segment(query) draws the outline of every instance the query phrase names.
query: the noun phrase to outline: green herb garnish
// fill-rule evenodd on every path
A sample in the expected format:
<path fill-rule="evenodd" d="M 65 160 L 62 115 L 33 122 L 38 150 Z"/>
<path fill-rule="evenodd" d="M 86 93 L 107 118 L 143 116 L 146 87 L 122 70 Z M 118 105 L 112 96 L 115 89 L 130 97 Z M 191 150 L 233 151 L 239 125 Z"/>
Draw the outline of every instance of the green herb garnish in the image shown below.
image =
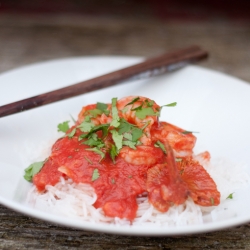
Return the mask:
<path fill-rule="evenodd" d="M 94 169 L 92 175 L 92 179 L 90 180 L 94 181 L 97 180 L 100 176 L 98 169 Z"/>
<path fill-rule="evenodd" d="M 113 144 L 112 143 L 110 150 L 109 154 L 110 152 L 110 156 L 113 162 L 115 163 L 115 158 L 118 154 L 116 146 Z"/>
<path fill-rule="evenodd" d="M 120 120 L 120 124 L 118 128 L 119 135 L 120 134 L 121 134 L 131 131 L 132 128 L 136 126 L 128 122 L 123 118 L 121 119 Z"/>
<path fill-rule="evenodd" d="M 95 118 L 103 113 L 101 110 L 97 109 L 93 109 L 91 110 L 85 111 L 92 116 L 94 118 Z"/>
<path fill-rule="evenodd" d="M 130 102 L 126 104 L 126 106 L 134 104 L 134 103 L 140 99 L 140 97 L 137 97 L 135 98 Z"/>
<path fill-rule="evenodd" d="M 200 132 L 189 131 L 186 130 L 181 132 L 183 134 L 197 133 L 198 133 Z"/>
<path fill-rule="evenodd" d="M 126 140 L 128 141 L 124 141 L 121 143 L 125 146 L 127 146 L 133 149 L 136 149 L 135 145 L 136 147 L 137 143 L 132 141 Z"/>
<path fill-rule="evenodd" d="M 132 130 L 131 135 L 132 133 L 132 141 L 135 142 L 136 141 L 142 136 L 143 132 L 140 128 L 134 127 Z"/>
<path fill-rule="evenodd" d="M 159 141 L 157 141 L 154 145 L 155 147 L 159 147 L 164 153 L 164 154 L 168 154 L 167 153 L 166 149 L 163 143 Z"/>
<path fill-rule="evenodd" d="M 116 129 L 120 124 L 120 118 L 118 114 L 118 110 L 116 106 L 117 100 L 117 98 L 112 98 L 112 110 L 111 108 L 112 116 L 112 121 L 110 125 L 111 126 L 115 127 Z"/>
<path fill-rule="evenodd" d="M 233 193 L 229 194 L 227 198 L 225 199 L 233 199 Z"/>
<path fill-rule="evenodd" d="M 148 116 L 152 116 L 150 115 L 154 116 L 153 115 L 157 116 L 159 113 L 154 111 L 152 107 L 148 107 L 144 108 L 136 110 L 136 116 L 140 119 L 145 119 L 147 115 Z"/>
<path fill-rule="evenodd" d="M 84 156 L 84 157 L 86 160 L 87 161 L 91 164 L 93 164 L 93 163 L 88 157 Z"/>
<path fill-rule="evenodd" d="M 110 112 L 108 109 L 107 111 L 108 105 L 104 103 L 97 102 L 97 109 L 101 110 L 106 116 L 108 116 Z"/>
<path fill-rule="evenodd" d="M 101 157 L 100 162 L 105 156 L 105 154 L 99 149 L 96 147 L 92 147 L 94 148 L 88 148 L 84 150 L 92 151 L 100 155 Z"/>
<path fill-rule="evenodd" d="M 91 130 L 94 126 L 94 125 L 93 122 L 92 124 L 90 120 L 89 122 L 87 118 L 87 122 L 85 117 L 85 120 L 78 126 L 76 127 L 78 128 L 83 132 L 90 132 Z"/>
<path fill-rule="evenodd" d="M 175 107 L 177 104 L 177 102 L 175 102 L 161 106 L 161 108 L 164 107 Z"/>
<path fill-rule="evenodd" d="M 72 129 L 72 131 L 67 135 L 70 139 L 71 138 L 74 136 L 76 132 L 76 128 Z"/>
<path fill-rule="evenodd" d="M 84 138 L 89 138 L 91 135 L 92 134 L 98 131 L 102 131 L 102 136 L 104 137 L 108 134 L 108 130 L 109 124 L 103 124 L 95 126 L 93 125 L 89 131 L 85 131 L 87 132 L 88 132 L 88 133 L 80 135 L 79 137 L 79 141 L 80 140 Z M 81 123 L 80 127 L 82 125 Z"/>
<path fill-rule="evenodd" d="M 121 135 L 115 130 L 113 130 L 109 131 L 111 132 L 113 141 L 114 141 L 118 154 L 119 152 L 119 151 L 122 147 L 122 145 L 123 135 Z"/>
<path fill-rule="evenodd" d="M 28 167 L 25 169 L 25 172 L 24 179 L 30 182 L 31 182 L 35 174 L 36 174 L 40 171 L 43 166 L 45 162 L 46 161 L 41 161 L 43 162 L 37 162 L 33 163 Z"/>
<path fill-rule="evenodd" d="M 66 133 L 67 131 L 68 129 L 69 131 L 69 122 L 71 121 L 65 121 L 65 122 L 58 124 L 57 129 L 58 127 L 58 132 L 62 132 Z"/>
<path fill-rule="evenodd" d="M 105 146 L 104 142 L 96 135 L 98 134 L 93 133 L 92 135 L 91 133 L 87 140 L 82 143 L 91 147 L 95 147 L 96 146 L 97 148 L 101 148 Z"/>

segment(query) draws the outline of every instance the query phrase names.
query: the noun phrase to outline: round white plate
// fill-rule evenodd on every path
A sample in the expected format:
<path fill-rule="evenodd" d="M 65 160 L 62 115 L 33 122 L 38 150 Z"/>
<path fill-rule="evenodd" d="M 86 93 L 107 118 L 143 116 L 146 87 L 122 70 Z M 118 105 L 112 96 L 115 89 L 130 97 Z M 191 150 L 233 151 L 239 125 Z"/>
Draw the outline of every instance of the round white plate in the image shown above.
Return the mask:
<path fill-rule="evenodd" d="M 109 103 L 112 97 L 121 97 L 131 95 L 147 96 L 161 105 L 177 101 L 177 107 L 164 109 L 162 119 L 191 131 L 199 131 L 196 148 L 200 151 L 208 150 L 213 157 L 225 158 L 234 163 L 244 162 L 248 167 L 246 171 L 250 174 L 250 84 L 223 74 L 195 66 L 189 66 L 175 72 L 150 79 L 126 83 L 59 102 L 25 112 L 5 117 L 0 119 L 0 203 L 21 213 L 54 223 L 66 226 L 82 229 L 109 233 L 135 235 L 175 235 L 206 232 L 225 228 L 245 223 L 250 221 L 249 209 L 250 205 L 250 185 L 235 191 L 234 199 L 230 202 L 229 207 L 235 212 L 235 216 L 231 218 L 214 222 L 196 225 L 173 227 L 164 229 L 157 225 L 148 227 L 143 226 L 119 226 L 82 222 L 78 220 L 53 215 L 27 207 L 24 203 L 30 184 L 23 179 L 23 171 L 32 161 L 42 160 L 41 156 L 48 147 L 60 136 L 57 131 L 57 124 L 70 119 L 70 115 L 76 117 L 82 106 L 99 101 Z M 0 105 L 2 105 L 59 88 L 121 68 L 134 64 L 142 60 L 141 58 L 129 57 L 80 57 L 46 62 L 20 68 L 0 75 L 0 86 L 1 92 Z M 233 171 L 231 164 L 227 171 Z"/>

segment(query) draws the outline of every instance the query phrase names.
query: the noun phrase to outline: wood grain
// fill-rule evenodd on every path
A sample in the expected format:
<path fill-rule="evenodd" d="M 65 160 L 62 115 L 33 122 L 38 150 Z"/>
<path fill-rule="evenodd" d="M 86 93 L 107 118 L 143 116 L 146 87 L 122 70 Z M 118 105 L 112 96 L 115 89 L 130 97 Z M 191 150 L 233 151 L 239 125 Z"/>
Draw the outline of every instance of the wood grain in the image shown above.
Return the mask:
<path fill-rule="evenodd" d="M 113 250 L 122 249 L 144 249 L 148 250 L 163 249 L 246 249 L 250 249 L 250 224 L 243 225 L 241 226 L 220 231 L 202 234 L 191 235 L 170 237 L 143 237 L 130 236 L 112 235 L 68 228 L 55 225 L 42 221 L 24 216 L 18 213 L 12 211 L 0 205 L 0 214 L 1 218 L 0 225 L 0 249 L 80 249 L 109 249 Z"/>
<path fill-rule="evenodd" d="M 202 66 L 235 76 L 250 82 L 249 64 L 250 60 L 250 22 L 234 22 L 218 17 L 205 22 L 191 22 L 183 20 L 172 22 L 159 22 L 146 17 L 141 20 L 134 18 L 101 17 L 60 15 L 34 16 L 13 15 L 1 15 L 0 17 L 0 73 L 9 70 L 32 63 L 59 58 L 94 55 L 120 55 L 143 56 L 149 57 L 177 47 L 185 47 L 191 44 L 199 44 L 211 52 L 209 60 L 202 62 Z M 165 237 L 135 237 L 104 234 L 73 229 L 54 225 L 22 215 L 0 205 L 0 249 L 95 249 L 144 249 L 148 250 L 163 249 L 233 249 L 250 249 L 250 224 L 215 232 L 187 236 Z"/>

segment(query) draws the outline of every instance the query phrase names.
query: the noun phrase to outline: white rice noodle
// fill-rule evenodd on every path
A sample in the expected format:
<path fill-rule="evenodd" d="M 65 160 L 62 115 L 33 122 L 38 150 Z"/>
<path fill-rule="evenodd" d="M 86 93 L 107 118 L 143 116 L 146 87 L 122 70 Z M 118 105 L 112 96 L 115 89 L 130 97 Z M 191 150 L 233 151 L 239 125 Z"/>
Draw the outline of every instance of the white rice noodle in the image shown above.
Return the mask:
<path fill-rule="evenodd" d="M 196 158 L 203 164 L 205 168 L 217 184 L 218 189 L 221 193 L 221 204 L 216 207 L 202 207 L 195 204 L 189 197 L 183 205 L 171 207 L 166 213 L 162 213 L 156 210 L 148 201 L 147 197 L 142 196 L 137 198 L 138 207 L 139 206 L 136 217 L 133 222 L 134 225 L 154 224 L 161 226 L 182 226 L 195 224 L 199 224 L 226 219 L 231 217 L 236 216 L 235 212 L 228 209 L 227 204 L 232 201 L 226 199 L 230 193 L 235 193 L 237 189 L 249 185 L 250 178 L 245 169 L 245 165 L 234 166 L 230 166 L 231 163 L 220 160 L 217 160 L 211 163 L 201 162 L 203 159 Z M 46 192 L 39 194 L 34 186 L 30 191 L 27 198 L 27 203 L 33 207 L 53 214 L 66 216 L 72 218 L 79 218 L 84 221 L 103 223 L 111 223 L 119 225 L 131 225 L 127 219 L 112 218 L 105 216 L 102 209 L 96 209 L 93 205 L 97 198 L 93 188 L 87 184 L 77 184 L 72 181 L 61 178 L 59 183 L 54 186 L 46 186 Z"/>

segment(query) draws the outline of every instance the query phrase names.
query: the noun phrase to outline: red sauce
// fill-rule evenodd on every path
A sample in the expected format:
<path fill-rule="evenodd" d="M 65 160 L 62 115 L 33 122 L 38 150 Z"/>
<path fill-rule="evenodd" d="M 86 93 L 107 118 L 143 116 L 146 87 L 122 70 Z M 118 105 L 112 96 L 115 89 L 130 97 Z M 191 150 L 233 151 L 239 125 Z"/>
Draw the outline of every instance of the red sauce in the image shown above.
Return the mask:
<path fill-rule="evenodd" d="M 33 182 L 39 191 L 44 191 L 46 185 L 54 185 L 59 182 L 61 175 L 65 178 L 70 178 L 76 183 L 85 183 L 89 184 L 94 188 L 97 195 L 97 199 L 94 205 L 97 208 L 102 208 L 104 212 L 107 216 L 125 218 L 132 221 L 135 218 L 138 206 L 136 199 L 138 196 L 147 193 L 149 201 L 155 208 L 162 212 L 166 212 L 170 206 L 181 204 L 190 196 L 196 204 L 208 206 L 219 205 L 220 195 L 213 180 L 200 164 L 191 158 L 181 157 L 177 163 L 171 148 L 177 155 L 185 151 L 191 155 L 196 139 L 192 134 L 187 134 L 183 133 L 184 130 L 167 123 L 163 122 L 155 124 L 151 129 L 151 144 L 144 147 L 137 147 L 136 154 L 144 153 L 141 163 L 135 165 L 128 162 L 125 158 L 127 153 L 119 154 L 115 159 L 115 163 L 106 151 L 104 159 L 100 154 L 90 150 L 90 146 L 83 144 L 84 139 L 79 141 L 79 137 L 82 133 L 77 127 L 76 132 L 72 138 L 66 136 L 56 141 L 52 148 L 52 152 L 50 156 L 39 173 L 33 177 Z M 90 105 L 85 107 L 79 116 L 81 117 L 88 110 L 95 109 L 97 105 Z M 165 146 L 166 151 L 154 144 L 160 140 Z M 106 140 L 107 145 L 113 140 L 109 134 Z M 68 134 L 80 124 L 79 120 L 77 125 L 71 128 L 67 133 Z M 147 160 L 149 153 L 153 159 L 153 163 Z M 98 136 L 102 136 L 102 131 L 97 131 Z M 96 170 L 97 175 L 93 175 Z"/>
<path fill-rule="evenodd" d="M 53 146 L 51 155 L 40 172 L 34 177 L 33 182 L 39 191 L 44 191 L 46 184 L 55 185 L 63 174 L 57 170 L 58 168 L 65 173 L 66 176 L 70 178 L 76 183 L 87 183 L 93 186 L 98 197 L 96 203 L 93 205 L 97 208 L 102 207 L 106 215 L 114 217 L 126 218 L 130 220 L 134 219 L 137 209 L 136 197 L 146 191 L 147 170 L 151 167 L 143 165 L 133 165 L 128 163 L 122 158 L 118 156 L 115 161 L 115 165 L 108 154 L 100 163 L 100 155 L 99 155 L 92 151 L 86 151 L 89 147 L 78 141 L 77 137 L 70 138 L 65 137 L 58 140 Z M 155 156 L 159 164 L 164 162 L 165 158 L 162 150 L 153 146 Z M 92 182 L 92 177 L 94 169 L 98 169 L 100 177 Z"/>

